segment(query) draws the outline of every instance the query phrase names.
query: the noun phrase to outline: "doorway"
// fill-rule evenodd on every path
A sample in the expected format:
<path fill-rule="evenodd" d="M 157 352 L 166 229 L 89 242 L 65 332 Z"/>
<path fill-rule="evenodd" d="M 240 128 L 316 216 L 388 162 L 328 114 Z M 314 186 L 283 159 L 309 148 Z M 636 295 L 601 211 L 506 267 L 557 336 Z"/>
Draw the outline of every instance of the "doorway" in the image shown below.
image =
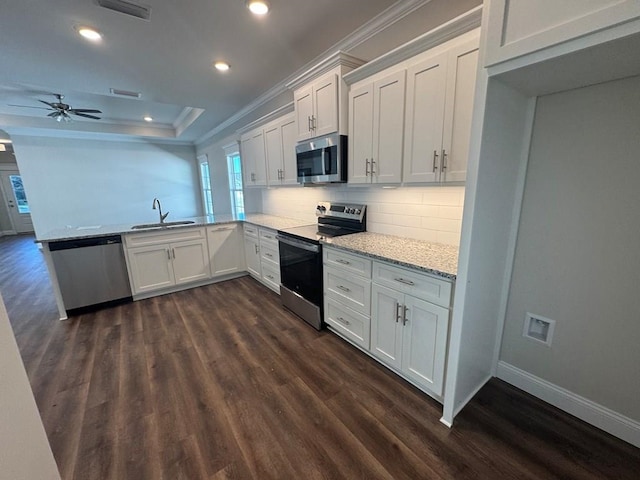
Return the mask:
<path fill-rule="evenodd" d="M 2 195 L 2 199 L 6 207 L 12 225 L 12 229 L 16 234 L 34 232 L 33 224 L 31 218 L 30 209 L 22 180 L 19 170 L 12 166 L 0 166 L 0 188 Z"/>

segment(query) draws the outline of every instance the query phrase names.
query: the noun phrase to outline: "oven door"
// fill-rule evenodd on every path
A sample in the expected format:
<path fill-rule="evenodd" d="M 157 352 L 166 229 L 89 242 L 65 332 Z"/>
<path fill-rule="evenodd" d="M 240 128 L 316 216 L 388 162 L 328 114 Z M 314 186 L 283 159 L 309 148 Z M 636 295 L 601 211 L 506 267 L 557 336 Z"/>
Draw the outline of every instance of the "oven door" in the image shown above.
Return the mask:
<path fill-rule="evenodd" d="M 281 284 L 288 289 L 296 293 L 316 306 L 321 307 L 323 294 L 322 259 L 321 246 L 316 244 L 278 234 L 280 261 Z"/>

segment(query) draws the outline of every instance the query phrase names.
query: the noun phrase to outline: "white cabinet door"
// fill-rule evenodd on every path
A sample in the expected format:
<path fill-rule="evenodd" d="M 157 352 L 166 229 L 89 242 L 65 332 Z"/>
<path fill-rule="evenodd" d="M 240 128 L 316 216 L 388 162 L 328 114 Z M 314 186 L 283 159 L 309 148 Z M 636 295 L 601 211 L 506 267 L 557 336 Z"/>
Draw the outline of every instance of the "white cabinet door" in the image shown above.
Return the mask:
<path fill-rule="evenodd" d="M 349 94 L 349 138 L 348 183 L 370 183 L 371 179 L 370 172 L 370 163 L 372 158 L 373 144 L 373 84 L 365 84 L 367 85 L 352 89 Z"/>
<path fill-rule="evenodd" d="M 213 277 L 239 272 L 245 270 L 244 251 L 242 247 L 240 226 L 236 224 L 228 225 L 211 227 L 207 228 L 207 238 L 209 250 L 209 256 L 211 272 Z"/>
<path fill-rule="evenodd" d="M 403 313 L 404 319 L 402 353 L 402 371 L 408 378 L 425 387 L 437 395 L 441 395 L 443 387 L 446 353 L 449 311 L 446 309 L 408 295 L 404 299 Z"/>
<path fill-rule="evenodd" d="M 408 69 L 404 156 L 403 179 L 405 183 L 428 182 L 435 182 L 440 180 L 440 167 L 442 150 L 443 122 L 445 107 L 445 97 L 447 74 L 447 54 L 443 53 L 413 66 Z"/>
<path fill-rule="evenodd" d="M 405 86 L 405 69 L 391 74 L 375 82 L 373 87 L 374 97 L 373 139 L 374 143 L 373 156 L 371 160 L 371 178 L 376 183 L 400 183 L 402 179 L 402 161 L 404 126 Z"/>
<path fill-rule="evenodd" d="M 299 142 L 310 138 L 314 135 L 311 127 L 312 117 L 314 113 L 313 106 L 313 90 L 311 84 L 295 91 L 294 94 L 294 100 L 295 118 L 297 129 L 297 138 Z"/>
<path fill-rule="evenodd" d="M 155 290 L 171 286 L 175 284 L 172 264 L 171 251 L 169 245 L 154 245 L 143 247 L 131 248 L 127 251 L 131 273 L 133 293 L 136 294 Z"/>
<path fill-rule="evenodd" d="M 266 165 L 265 148 L 263 131 L 259 129 L 252 134 L 252 142 L 251 151 L 254 157 L 255 177 L 253 184 L 255 186 L 266 186 Z"/>
<path fill-rule="evenodd" d="M 281 126 L 281 134 L 283 155 L 282 178 L 282 184 L 287 185 L 293 185 L 298 183 L 297 174 L 297 168 L 295 148 L 297 135 L 295 119 L 293 115 L 289 115 L 284 120 Z"/>
<path fill-rule="evenodd" d="M 313 107 L 314 113 L 312 119 L 312 128 L 314 137 L 330 134 L 338 131 L 338 79 L 336 74 L 330 74 L 313 83 Z"/>
<path fill-rule="evenodd" d="M 245 234 L 244 238 L 246 267 L 248 272 L 252 275 L 258 278 L 261 278 L 261 261 L 259 245 L 259 241 L 257 237 L 250 236 Z"/>
<path fill-rule="evenodd" d="M 171 255 L 173 259 L 173 267 L 175 283 L 177 285 L 210 278 L 209 262 L 209 258 L 206 240 L 197 240 L 199 241 L 183 242 L 171 244 Z"/>
<path fill-rule="evenodd" d="M 283 160 L 282 137 L 281 126 L 278 122 L 265 127 L 264 132 L 265 153 L 267 168 L 267 185 L 279 185 L 281 181 L 283 166 Z"/>
<path fill-rule="evenodd" d="M 382 361 L 397 369 L 401 368 L 402 337 L 403 329 L 399 314 L 399 306 L 401 306 L 403 301 L 403 295 L 391 289 L 378 285 L 372 284 L 372 293 L 371 332 L 371 353 Z"/>
<path fill-rule="evenodd" d="M 251 186 L 254 184 L 255 172 L 255 156 L 252 150 L 252 145 L 253 145 L 251 136 L 242 136 L 240 144 L 240 149 L 243 173 L 243 182 L 245 186 Z"/>
<path fill-rule="evenodd" d="M 475 40 L 455 47 L 449 50 L 446 99 L 444 119 L 442 165 L 441 180 L 447 182 L 460 182 L 466 180 L 467 162 L 468 158 L 476 74 L 478 59 L 478 44 Z"/>

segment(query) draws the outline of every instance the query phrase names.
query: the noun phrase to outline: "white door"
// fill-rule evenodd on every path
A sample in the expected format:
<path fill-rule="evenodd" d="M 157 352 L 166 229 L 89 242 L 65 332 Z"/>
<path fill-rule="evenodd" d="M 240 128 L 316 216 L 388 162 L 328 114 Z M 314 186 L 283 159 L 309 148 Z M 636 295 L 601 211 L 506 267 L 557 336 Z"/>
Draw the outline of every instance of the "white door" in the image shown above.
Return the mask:
<path fill-rule="evenodd" d="M 403 318 L 405 324 L 403 329 L 402 370 L 407 377 L 430 390 L 437 395 L 441 395 L 443 387 L 447 341 L 449 313 L 447 309 L 407 295 L 405 299 Z"/>
<path fill-rule="evenodd" d="M 366 84 L 366 85 L 353 89 L 349 92 L 349 156 L 348 167 L 349 171 L 348 180 L 349 183 L 371 183 L 370 168 L 370 164 L 372 156 L 373 136 L 373 84 Z"/>
<path fill-rule="evenodd" d="M 413 66 L 408 69 L 405 134 L 404 165 L 403 179 L 405 183 L 422 182 L 435 182 L 440 181 L 440 170 L 445 102 L 447 53 L 443 53 Z"/>
<path fill-rule="evenodd" d="M 245 251 L 246 267 L 248 272 L 255 277 L 260 278 L 261 276 L 261 262 L 259 246 L 258 240 L 257 238 L 245 235 L 244 237 L 245 247 Z"/>
<path fill-rule="evenodd" d="M 21 177 L 18 170 L 3 170 L 1 173 L 1 184 L 4 200 L 12 222 L 13 229 L 17 233 L 33 232 L 33 225 L 31 219 L 30 210 Z"/>
<path fill-rule="evenodd" d="M 336 74 L 332 74 L 317 81 L 313 86 L 313 99 L 314 115 L 312 119 L 312 136 L 317 137 L 333 133 L 338 131 L 338 82 Z"/>
<path fill-rule="evenodd" d="M 207 234 L 211 271 L 213 277 L 224 275 L 237 272 L 244 270 L 244 251 L 242 248 L 240 228 L 237 224 L 223 226 L 211 227 L 207 229 Z"/>
<path fill-rule="evenodd" d="M 254 185 L 255 179 L 255 156 L 252 150 L 252 135 L 242 136 L 240 149 L 242 165 L 242 169 L 244 180 L 244 186 L 250 186 Z"/>
<path fill-rule="evenodd" d="M 168 245 L 154 245 L 134 248 L 128 250 L 128 257 L 134 294 L 157 290 L 175 285 L 174 276 L 172 266 L 171 252 Z"/>
<path fill-rule="evenodd" d="M 267 182 L 266 163 L 266 158 L 263 129 L 258 129 L 252 133 L 252 144 L 251 151 L 254 156 L 255 180 L 253 185 L 258 186 L 266 186 Z"/>
<path fill-rule="evenodd" d="M 276 185 L 281 183 L 282 177 L 283 154 L 282 147 L 282 135 L 280 123 L 276 123 L 269 126 L 264 129 L 264 136 L 265 152 L 267 167 L 267 185 Z"/>
<path fill-rule="evenodd" d="M 474 40 L 453 48 L 449 54 L 448 64 L 446 102 L 444 121 L 443 142 L 443 168 L 441 180 L 448 182 L 458 182 L 466 180 L 467 163 L 468 158 L 476 74 L 478 58 L 478 50 L 477 41 Z"/>
<path fill-rule="evenodd" d="M 281 134 L 283 153 L 283 162 L 282 183 L 288 185 L 298 184 L 297 175 L 297 168 L 295 146 L 296 148 L 296 136 L 297 132 L 295 118 L 293 115 L 285 120 L 281 127 Z"/>
<path fill-rule="evenodd" d="M 197 240 L 194 241 L 171 244 L 171 255 L 173 259 L 173 270 L 176 285 L 210 278 L 210 274 L 208 253 L 208 249 L 206 240 Z"/>
<path fill-rule="evenodd" d="M 378 183 L 401 183 L 402 165 L 404 122 L 405 90 L 405 71 L 401 70 L 375 82 L 374 87 L 374 149 L 371 167 L 373 180 Z"/>
<path fill-rule="evenodd" d="M 396 291 L 373 283 L 372 290 L 371 337 L 371 353 L 384 362 L 398 369 L 401 369 L 402 336 L 403 330 L 399 312 L 403 302 L 403 295 Z"/>
<path fill-rule="evenodd" d="M 311 126 L 313 111 L 313 101 L 312 88 L 310 85 L 294 91 L 294 105 L 297 130 L 297 138 L 299 142 L 310 138 L 313 136 Z"/>

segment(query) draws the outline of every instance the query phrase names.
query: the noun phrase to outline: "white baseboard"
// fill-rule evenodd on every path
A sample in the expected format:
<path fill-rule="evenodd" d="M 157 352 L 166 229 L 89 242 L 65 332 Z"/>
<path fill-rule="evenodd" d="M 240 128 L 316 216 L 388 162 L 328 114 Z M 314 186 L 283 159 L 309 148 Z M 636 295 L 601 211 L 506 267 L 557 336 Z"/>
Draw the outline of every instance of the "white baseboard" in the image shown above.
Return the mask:
<path fill-rule="evenodd" d="M 553 384 L 505 362 L 499 361 L 497 369 L 497 377 L 514 386 L 562 410 L 635 446 L 640 448 L 640 422 L 633 420 L 594 402 Z"/>

